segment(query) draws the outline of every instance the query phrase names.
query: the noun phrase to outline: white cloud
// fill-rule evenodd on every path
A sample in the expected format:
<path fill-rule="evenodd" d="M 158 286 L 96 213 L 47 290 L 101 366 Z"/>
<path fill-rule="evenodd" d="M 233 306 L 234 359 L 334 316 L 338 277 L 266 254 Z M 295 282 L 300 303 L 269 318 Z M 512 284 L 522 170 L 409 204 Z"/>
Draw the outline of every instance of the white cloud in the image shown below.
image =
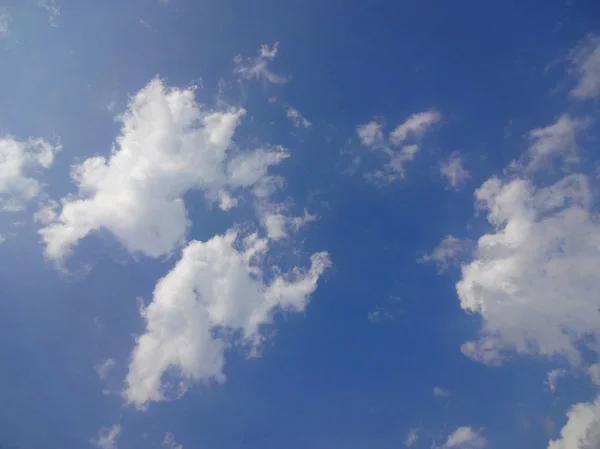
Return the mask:
<path fill-rule="evenodd" d="M 583 44 L 571 52 L 571 60 L 577 71 L 579 76 L 577 84 L 570 94 L 581 99 L 594 98 L 600 96 L 600 36 L 590 36 Z"/>
<path fill-rule="evenodd" d="M 528 157 L 529 161 L 526 168 L 530 171 L 537 170 L 543 167 L 549 163 L 555 158 L 559 158 L 561 162 L 569 164 L 575 163 L 579 161 L 579 149 L 576 140 L 577 132 L 586 126 L 587 121 L 580 119 L 574 119 L 565 114 L 559 117 L 555 123 L 544 128 L 537 128 L 529 132 L 529 137 L 532 142 L 528 151 Z"/>
<path fill-rule="evenodd" d="M 357 128 L 357 133 L 360 139 L 362 144 L 366 146 L 376 146 L 384 143 L 383 133 L 381 124 L 374 121 L 372 121 L 367 123 L 359 125 Z"/>
<path fill-rule="evenodd" d="M 17 211 L 22 210 L 26 202 L 40 195 L 42 188 L 39 182 L 32 175 L 36 170 L 49 168 L 54 160 L 55 153 L 61 149 L 60 145 L 53 145 L 40 138 L 31 138 L 25 141 L 21 141 L 9 136 L 0 139 L 0 209 L 7 211 Z"/>
<path fill-rule="evenodd" d="M 600 386 L 600 362 L 589 367 L 588 372 L 592 381 L 596 386 Z"/>
<path fill-rule="evenodd" d="M 466 180 L 470 178 L 470 174 L 463 166 L 462 158 L 458 152 L 453 152 L 450 156 L 448 160 L 444 162 L 440 165 L 440 171 L 442 175 L 446 178 L 451 187 L 456 188 L 463 184 Z"/>
<path fill-rule="evenodd" d="M 431 253 L 427 253 L 418 260 L 421 262 L 434 262 L 437 264 L 439 272 L 442 272 L 458 262 L 460 256 L 464 254 L 471 244 L 468 240 L 462 240 L 448 234 L 433 250 Z"/>
<path fill-rule="evenodd" d="M 404 442 L 404 446 L 408 448 L 412 447 L 414 445 L 418 442 L 419 438 L 419 431 L 417 428 L 414 428 L 410 429 L 408 434 Z"/>
<path fill-rule="evenodd" d="M 413 114 L 403 123 L 397 126 L 390 134 L 390 142 L 394 145 L 399 145 L 401 144 L 410 137 L 419 138 L 433 125 L 439 121 L 441 117 L 440 113 L 434 110 L 428 111 Z"/>
<path fill-rule="evenodd" d="M 116 363 L 113 359 L 109 358 L 101 362 L 94 366 L 94 369 L 101 380 L 105 380 L 107 377 L 109 373 L 116 364 Z"/>
<path fill-rule="evenodd" d="M 305 118 L 297 109 L 290 107 L 286 111 L 287 116 L 292 122 L 296 128 L 308 128 L 313 124 Z"/>
<path fill-rule="evenodd" d="M 452 434 L 448 436 L 446 443 L 441 447 L 445 449 L 482 449 L 487 445 L 487 441 L 484 437 L 480 435 L 480 432 L 473 431 L 472 427 L 464 426 L 455 430 Z"/>
<path fill-rule="evenodd" d="M 163 442 L 163 447 L 166 449 L 183 449 L 183 445 L 177 443 L 172 433 L 168 432 L 165 435 Z"/>
<path fill-rule="evenodd" d="M 12 19 L 10 14 L 6 8 L 2 7 L 0 7 L 0 38 L 4 38 L 10 35 L 10 24 Z"/>
<path fill-rule="evenodd" d="M 254 352 L 263 340 L 261 329 L 272 321 L 274 313 L 279 310 L 302 311 L 306 307 L 309 297 L 316 289 L 318 279 L 330 264 L 327 253 L 312 254 L 310 270 L 294 269 L 286 275 L 277 275 L 269 282 L 264 278 L 269 275 L 260 268 L 260 263 L 268 248 L 268 239 L 259 239 L 255 233 L 240 241 L 236 231 L 230 231 L 225 234 L 216 236 L 206 242 L 194 241 L 189 243 L 175 267 L 156 285 L 152 303 L 141 311 L 146 323 L 146 332 L 139 337 L 131 358 L 124 394 L 126 401 L 142 409 L 151 401 L 167 400 L 172 389 L 164 375 L 174 369 L 180 380 L 176 388 L 178 394 L 183 394 L 190 382 L 224 382 L 224 352 L 235 342 L 248 346 Z"/>
<path fill-rule="evenodd" d="M 545 383 L 547 384 L 551 392 L 555 392 L 556 390 L 558 379 L 563 376 L 566 375 L 566 371 L 563 369 L 553 369 L 547 373 L 547 379 Z"/>
<path fill-rule="evenodd" d="M 433 395 L 437 397 L 448 397 L 452 394 L 450 390 L 437 386 L 436 385 L 433 389 Z"/>
<path fill-rule="evenodd" d="M 387 162 L 382 169 L 367 174 L 366 178 L 378 184 L 388 184 L 404 177 L 406 163 L 413 160 L 420 149 L 416 143 L 432 125 L 440 120 L 440 114 L 436 111 L 427 111 L 411 115 L 404 123 L 399 125 L 390 134 L 389 143 L 385 140 L 381 123 L 373 121 L 357 126 L 357 132 L 362 145 L 379 151 L 387 157 Z M 412 141 L 412 143 L 405 142 L 408 140 Z M 398 149 L 393 147 L 402 146 Z"/>
<path fill-rule="evenodd" d="M 91 439 L 90 442 L 93 446 L 99 449 L 117 449 L 117 439 L 121 432 L 121 425 L 114 425 L 110 428 L 102 428 L 99 433 L 97 437 Z"/>
<path fill-rule="evenodd" d="M 78 188 L 78 194 L 64 197 L 61 201 L 62 207 L 56 219 L 40 230 L 46 249 L 47 257 L 60 261 L 66 257 L 78 242 L 92 232 L 102 229 L 108 230 L 131 252 L 139 252 L 151 257 L 169 254 L 185 242 L 189 222 L 182 196 L 191 189 L 202 189 L 208 201 L 218 201 L 223 209 L 234 208 L 236 201 L 230 194 L 237 189 L 257 187 L 266 181 L 269 167 L 278 164 L 290 155 L 283 147 L 267 146 L 251 151 L 234 151 L 233 134 L 245 113 L 243 109 L 212 110 L 196 103 L 194 89 L 167 88 L 160 79 L 155 79 L 132 98 L 126 113 L 121 116 L 122 130 L 109 157 L 92 157 L 72 168 L 72 177 Z"/>
<path fill-rule="evenodd" d="M 57 19 L 60 15 L 60 7 L 56 0 L 39 0 L 38 5 L 48 11 L 49 15 L 49 21 L 51 26 L 57 27 Z"/>
<path fill-rule="evenodd" d="M 552 185 L 538 189 L 531 181 L 520 179 L 505 181 L 495 178 L 488 179 L 475 193 L 478 205 L 484 211 L 493 230 L 479 238 L 474 258 L 471 262 L 462 266 L 462 279 L 455 285 L 462 308 L 483 318 L 480 340 L 463 345 L 463 352 L 473 358 L 488 364 L 501 364 L 505 350 L 513 350 L 523 354 L 537 354 L 549 357 L 559 355 L 568 358 L 575 366 L 582 361 L 577 344 L 590 338 L 600 342 L 600 329 L 598 322 L 600 279 L 597 274 L 597 268 L 600 264 L 600 222 L 592 207 L 592 196 L 587 178 L 582 175 L 569 175 Z"/>
<path fill-rule="evenodd" d="M 591 403 L 579 403 L 573 406 L 567 414 L 568 420 L 564 427 L 561 429 L 560 439 L 552 441 L 548 444 L 548 449 L 595 449 L 600 447 L 600 395 Z"/>
<path fill-rule="evenodd" d="M 274 212 L 264 212 L 261 218 L 261 222 L 267 233 L 268 238 L 276 241 L 284 239 L 288 237 L 290 231 L 296 232 L 305 225 L 318 219 L 317 216 L 309 214 L 305 209 L 303 216 L 292 217 L 284 214 L 280 211 Z"/>
<path fill-rule="evenodd" d="M 274 60 L 278 51 L 278 42 L 276 42 L 271 48 L 267 45 L 262 45 L 258 51 L 257 57 L 251 58 L 247 58 L 245 59 L 240 55 L 235 56 L 234 61 L 236 65 L 234 72 L 246 79 L 250 79 L 254 78 L 266 82 L 274 84 L 283 84 L 287 82 L 286 78 L 269 71 L 268 67 L 270 61 Z"/>

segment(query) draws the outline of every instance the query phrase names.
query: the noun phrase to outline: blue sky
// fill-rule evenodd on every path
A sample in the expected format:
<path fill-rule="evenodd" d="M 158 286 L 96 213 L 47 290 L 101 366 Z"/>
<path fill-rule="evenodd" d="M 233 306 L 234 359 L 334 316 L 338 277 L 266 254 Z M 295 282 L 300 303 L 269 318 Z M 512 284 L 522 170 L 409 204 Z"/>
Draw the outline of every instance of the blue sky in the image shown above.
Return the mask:
<path fill-rule="evenodd" d="M 86 2 L 71 0 L 4 0 L 0 11 L 0 250 L 0 448 L 168 448 L 279 448 L 594 449 L 600 447 L 600 305 L 597 269 L 600 264 L 599 176 L 600 10 L 594 1 L 416 2 L 316 2 L 149 0 Z"/>

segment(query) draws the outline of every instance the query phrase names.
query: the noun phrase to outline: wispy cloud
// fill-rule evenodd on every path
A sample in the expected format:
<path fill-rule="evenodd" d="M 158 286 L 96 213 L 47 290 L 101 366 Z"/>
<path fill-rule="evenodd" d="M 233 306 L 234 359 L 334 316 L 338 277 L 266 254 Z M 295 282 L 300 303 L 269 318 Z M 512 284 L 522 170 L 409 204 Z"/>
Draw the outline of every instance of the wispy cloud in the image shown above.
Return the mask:
<path fill-rule="evenodd" d="M 571 52 L 571 60 L 578 75 L 578 80 L 576 86 L 571 90 L 571 95 L 580 99 L 586 99 L 600 97 L 600 36 L 591 35 Z"/>
<path fill-rule="evenodd" d="M 46 9 L 49 14 L 49 21 L 51 26 L 57 27 L 57 20 L 60 15 L 61 11 L 59 6 L 57 0 L 39 0 L 38 5 L 42 8 Z"/>
<path fill-rule="evenodd" d="M 250 79 L 254 78 L 266 82 L 273 84 L 283 84 L 287 82 L 286 78 L 276 74 L 269 70 L 269 62 L 274 60 L 278 51 L 278 42 L 274 42 L 276 43 L 271 47 L 265 44 L 260 47 L 256 57 L 252 58 L 244 58 L 240 55 L 236 55 L 234 58 L 234 62 L 236 66 L 233 72 L 246 79 Z"/>

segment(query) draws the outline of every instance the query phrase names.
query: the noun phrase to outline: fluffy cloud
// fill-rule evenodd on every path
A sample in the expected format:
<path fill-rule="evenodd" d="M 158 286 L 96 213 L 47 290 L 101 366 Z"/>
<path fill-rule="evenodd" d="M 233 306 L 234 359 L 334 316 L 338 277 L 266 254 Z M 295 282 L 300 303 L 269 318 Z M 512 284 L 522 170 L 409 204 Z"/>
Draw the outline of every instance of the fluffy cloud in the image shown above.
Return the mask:
<path fill-rule="evenodd" d="M 380 184 L 387 184 L 405 176 L 405 166 L 407 162 L 413 160 L 420 148 L 416 142 L 421 138 L 429 128 L 440 120 L 440 114 L 436 111 L 427 111 L 411 115 L 404 123 L 399 125 L 391 132 L 387 141 L 384 136 L 382 124 L 374 121 L 359 125 L 356 130 L 362 145 L 378 151 L 387 158 L 387 162 L 382 169 L 367 174 L 366 178 Z"/>
<path fill-rule="evenodd" d="M 91 439 L 90 442 L 93 446 L 99 449 L 117 449 L 117 439 L 121 432 L 121 425 L 114 425 L 110 428 L 102 428 L 99 433 L 97 437 Z"/>
<path fill-rule="evenodd" d="M 562 115 L 555 123 L 543 128 L 538 128 L 530 131 L 529 135 L 531 142 L 528 152 L 528 161 L 526 169 L 530 171 L 538 170 L 548 164 L 554 159 L 558 158 L 563 164 L 571 164 L 579 161 L 579 149 L 576 140 L 577 132 L 586 126 L 587 121 L 580 119 L 574 119 L 567 115 Z"/>
<path fill-rule="evenodd" d="M 443 162 L 440 166 L 440 172 L 446 179 L 451 187 L 456 188 L 463 184 L 466 180 L 470 178 L 470 174 L 463 166 L 462 158 L 458 152 L 453 152 L 447 161 Z"/>
<path fill-rule="evenodd" d="M 275 60 L 278 50 L 278 41 L 273 46 L 263 45 L 259 48 L 257 56 L 253 58 L 247 58 L 245 59 L 240 55 L 235 56 L 234 61 L 236 65 L 234 72 L 235 73 L 246 79 L 250 79 L 254 78 L 266 82 L 274 84 L 283 84 L 287 82 L 286 78 L 272 72 L 268 69 L 269 61 Z"/>
<path fill-rule="evenodd" d="M 67 256 L 77 242 L 92 232 L 102 229 L 110 231 L 130 252 L 139 252 L 151 257 L 166 255 L 185 242 L 189 221 L 182 197 L 189 189 L 201 189 L 209 201 L 219 201 L 223 209 L 234 207 L 237 200 L 230 195 L 237 189 L 261 186 L 267 182 L 269 167 L 278 164 L 290 155 L 284 148 L 269 146 L 250 151 L 235 151 L 232 139 L 237 126 L 245 113 L 244 109 L 211 110 L 195 102 L 194 88 L 184 89 L 166 87 L 160 79 L 155 79 L 132 98 L 126 113 L 121 116 L 122 130 L 109 157 L 92 157 L 72 168 L 72 177 L 78 188 L 78 194 L 62 198 L 60 213 L 40 230 L 48 258 L 60 260 Z"/>
<path fill-rule="evenodd" d="M 327 253 L 316 253 L 311 258 L 311 265 L 308 270 L 294 269 L 286 275 L 277 274 L 269 282 L 259 265 L 268 249 L 268 239 L 259 239 L 255 233 L 240 241 L 236 232 L 230 231 L 225 234 L 216 236 L 206 242 L 192 241 L 183 251 L 182 257 L 176 265 L 156 286 L 152 302 L 141 311 L 147 325 L 145 333 L 139 337 L 132 354 L 124 395 L 128 402 L 142 409 L 151 401 L 165 400 L 173 393 L 182 394 L 191 382 L 224 382 L 224 353 L 235 341 L 247 346 L 254 352 L 263 340 L 262 328 L 271 322 L 276 311 L 302 311 L 316 288 L 318 279 L 330 264 Z M 166 374 L 172 372 L 178 374 L 179 381 L 176 387 L 170 384 Z"/>
<path fill-rule="evenodd" d="M 462 278 L 456 285 L 461 307 L 468 312 L 479 314 L 483 319 L 481 339 L 464 345 L 463 352 L 473 358 L 488 364 L 500 364 L 505 350 L 514 350 L 520 353 L 548 356 L 562 355 L 578 366 L 583 360 L 577 345 L 583 341 L 600 341 L 600 329 L 598 322 L 600 279 L 597 274 L 597 268 L 600 264 L 600 223 L 592 205 L 592 196 L 587 177 L 574 173 L 547 187 L 536 187 L 531 181 L 523 179 L 501 180 L 497 178 L 488 179 L 475 193 L 478 205 L 487 215 L 492 231 L 479 238 L 473 261 L 462 266 Z"/>
<path fill-rule="evenodd" d="M 38 138 L 20 141 L 12 137 L 0 138 L 0 209 L 7 211 L 17 211 L 22 210 L 26 202 L 38 196 L 41 192 L 41 185 L 32 175 L 36 170 L 49 168 L 53 164 L 55 153 L 61 149 L 60 145 L 54 146 L 42 139 Z"/>
<path fill-rule="evenodd" d="M 292 122 L 296 128 L 308 128 L 313 124 L 305 118 L 297 109 L 290 107 L 286 111 L 287 116 Z"/>
<path fill-rule="evenodd" d="M 448 234 L 433 250 L 433 251 L 422 256 L 419 260 L 421 262 L 434 262 L 437 264 L 439 272 L 443 272 L 458 261 L 460 256 L 464 254 L 466 250 L 470 247 L 470 242 L 467 240 L 462 240 Z"/>
<path fill-rule="evenodd" d="M 581 99 L 594 98 L 600 96 L 600 37 L 596 36 L 590 36 L 583 44 L 571 52 L 571 58 L 579 77 L 577 84 L 570 94 Z"/>
<path fill-rule="evenodd" d="M 568 420 L 566 424 L 561 430 L 560 439 L 552 441 L 548 444 L 548 449 L 595 449 L 600 447 L 600 397 L 599 395 L 593 403 L 580 403 L 573 406 L 567 414 Z"/>
<path fill-rule="evenodd" d="M 412 430 L 411 428 L 404 442 L 404 446 L 408 448 L 412 447 L 413 446 L 418 442 L 419 438 L 419 436 L 418 429 L 414 428 Z"/>
<path fill-rule="evenodd" d="M 441 447 L 445 449 L 482 449 L 487 445 L 487 441 L 479 432 L 473 431 L 472 427 L 464 426 L 455 430 L 452 434 L 448 436 L 446 443 Z"/>

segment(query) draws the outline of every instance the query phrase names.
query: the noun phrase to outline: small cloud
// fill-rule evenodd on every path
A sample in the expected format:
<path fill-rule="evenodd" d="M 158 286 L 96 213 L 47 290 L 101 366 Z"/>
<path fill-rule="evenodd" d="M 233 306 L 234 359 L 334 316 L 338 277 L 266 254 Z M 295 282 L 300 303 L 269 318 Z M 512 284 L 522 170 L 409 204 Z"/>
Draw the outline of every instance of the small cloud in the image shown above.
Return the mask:
<path fill-rule="evenodd" d="M 285 77 L 275 74 L 268 69 L 269 62 L 275 59 L 278 51 L 278 41 L 273 46 L 263 45 L 259 48 L 257 56 L 253 58 L 248 58 L 244 59 L 241 55 L 236 55 L 234 58 L 235 67 L 234 72 L 246 79 L 250 79 L 254 78 L 273 84 L 283 84 L 288 81 Z"/>
<path fill-rule="evenodd" d="M 431 253 L 427 253 L 417 260 L 422 263 L 433 262 L 437 264 L 439 273 L 442 273 L 450 267 L 458 262 L 460 256 L 467 250 L 470 245 L 470 240 L 460 239 L 448 234 Z"/>
<path fill-rule="evenodd" d="M 113 359 L 109 358 L 94 366 L 94 369 L 101 380 L 105 380 L 107 377 L 109 373 L 116 364 L 116 363 Z"/>
<path fill-rule="evenodd" d="M 408 448 L 412 447 L 414 445 L 418 442 L 419 438 L 419 429 L 415 428 L 411 428 L 413 429 L 410 429 L 406 438 L 404 442 L 404 446 Z"/>
<path fill-rule="evenodd" d="M 578 75 L 578 81 L 576 86 L 571 90 L 570 94 L 576 98 L 583 99 L 595 98 L 600 96 L 600 37 L 591 35 L 575 49 L 571 51 L 571 61 Z"/>
<path fill-rule="evenodd" d="M 290 119 L 296 128 L 308 128 L 313 124 L 305 118 L 297 109 L 291 107 L 286 110 L 286 116 Z"/>
<path fill-rule="evenodd" d="M 100 431 L 97 437 L 91 439 L 90 442 L 93 446 L 99 449 L 117 449 L 117 445 L 116 441 L 121 432 L 121 426 L 117 424 L 109 428 L 104 427 Z"/>
<path fill-rule="evenodd" d="M 382 128 L 381 124 L 374 121 L 372 121 L 367 123 L 359 125 L 357 128 L 357 133 L 361 141 L 362 145 L 371 147 L 372 146 L 378 145 L 384 142 Z"/>
<path fill-rule="evenodd" d="M 183 445 L 177 443 L 172 433 L 168 432 L 165 435 L 163 442 L 163 447 L 166 449 L 183 449 Z"/>
<path fill-rule="evenodd" d="M 554 393 L 556 389 L 558 379 L 566 374 L 566 371 L 563 369 L 554 369 L 547 373 L 547 379 L 545 383 L 549 386 L 550 391 Z"/>
<path fill-rule="evenodd" d="M 12 20 L 11 16 L 6 8 L 2 7 L 0 9 L 0 38 L 4 38 L 9 36 L 10 34 L 10 24 Z"/>
<path fill-rule="evenodd" d="M 448 397 L 452 394 L 450 390 L 437 386 L 435 386 L 432 392 L 434 396 L 439 397 Z"/>
<path fill-rule="evenodd" d="M 600 362 L 595 364 L 588 368 L 588 372 L 592 380 L 592 381 L 595 385 L 600 386 Z"/>
<path fill-rule="evenodd" d="M 379 323 L 383 321 L 390 321 L 394 319 L 394 317 L 391 312 L 387 311 L 380 310 L 376 310 L 368 313 L 368 320 L 373 323 Z"/>
<path fill-rule="evenodd" d="M 487 441 L 484 437 L 480 435 L 480 432 L 474 431 L 470 426 L 463 426 L 455 430 L 452 434 L 448 436 L 446 443 L 441 447 L 444 449 L 482 449 L 487 445 Z"/>
<path fill-rule="evenodd" d="M 441 117 L 440 113 L 434 110 L 416 113 L 411 116 L 403 123 L 397 126 L 390 134 L 390 142 L 394 145 L 401 145 L 409 136 L 413 136 L 415 138 L 420 138 L 431 126 L 439 121 Z"/>
<path fill-rule="evenodd" d="M 539 169 L 546 165 L 553 159 L 557 159 L 566 164 L 578 163 L 579 159 L 579 149 L 576 140 L 577 132 L 586 127 L 588 121 L 581 119 L 574 119 L 565 114 L 559 117 L 557 121 L 553 124 L 543 128 L 536 128 L 529 132 L 529 136 L 531 143 L 527 154 L 529 161 L 526 167 L 526 171 L 534 171 Z"/>
<path fill-rule="evenodd" d="M 462 158 L 458 152 L 453 152 L 447 161 L 443 162 L 440 166 L 440 172 L 446 179 L 452 188 L 459 188 L 470 176 L 469 172 L 464 168 Z"/>
<path fill-rule="evenodd" d="M 60 7 L 56 0 L 39 0 L 38 6 L 47 10 L 49 14 L 49 21 L 51 26 L 57 27 L 57 19 L 60 15 Z"/>

